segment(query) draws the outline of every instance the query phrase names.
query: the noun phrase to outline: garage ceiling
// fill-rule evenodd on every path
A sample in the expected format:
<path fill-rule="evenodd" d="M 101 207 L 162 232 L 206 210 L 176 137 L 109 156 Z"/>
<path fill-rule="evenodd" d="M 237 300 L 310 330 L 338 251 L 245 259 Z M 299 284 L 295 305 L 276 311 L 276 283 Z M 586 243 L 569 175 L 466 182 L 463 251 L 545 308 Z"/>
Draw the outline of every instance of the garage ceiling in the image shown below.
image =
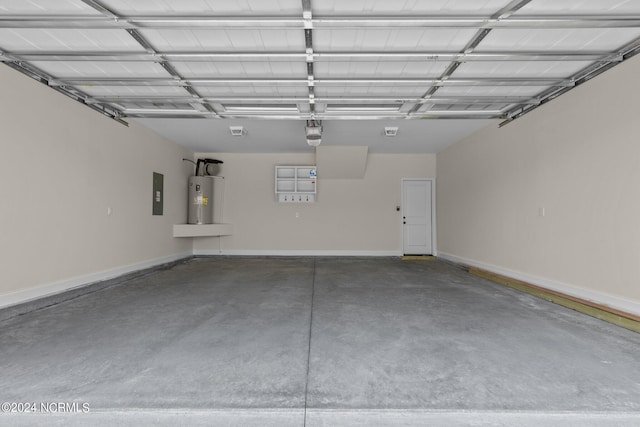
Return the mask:
<path fill-rule="evenodd" d="M 195 119 L 230 119 L 209 128 L 218 130 L 250 119 L 321 120 L 326 127 L 333 120 L 345 120 L 364 129 L 372 127 L 361 119 L 381 120 L 387 125 L 403 127 L 396 119 L 448 119 L 449 124 L 438 124 L 439 131 L 448 126 L 454 139 L 494 120 L 509 122 L 640 51 L 640 0 L 577 0 L 215 0 L 0 0 L 0 60 L 115 119 L 134 118 L 166 135 L 168 126 L 171 138 L 192 148 L 207 148 L 203 141 L 194 141 L 210 125 L 193 125 Z M 417 137 L 430 131 L 430 124 L 424 123 L 404 134 Z M 444 139 L 428 149 L 441 149 Z M 299 130 L 299 139 L 304 145 L 304 132 Z"/>

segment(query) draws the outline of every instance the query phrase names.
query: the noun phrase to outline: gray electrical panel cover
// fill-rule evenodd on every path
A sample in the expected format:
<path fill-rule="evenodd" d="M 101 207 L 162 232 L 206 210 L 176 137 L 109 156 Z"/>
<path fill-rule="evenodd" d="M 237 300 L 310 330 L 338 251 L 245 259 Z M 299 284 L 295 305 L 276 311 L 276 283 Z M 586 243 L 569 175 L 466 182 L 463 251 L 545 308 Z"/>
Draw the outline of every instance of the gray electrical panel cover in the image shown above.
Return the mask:
<path fill-rule="evenodd" d="M 153 172 L 153 198 L 152 211 L 153 215 L 163 215 L 163 174 Z"/>

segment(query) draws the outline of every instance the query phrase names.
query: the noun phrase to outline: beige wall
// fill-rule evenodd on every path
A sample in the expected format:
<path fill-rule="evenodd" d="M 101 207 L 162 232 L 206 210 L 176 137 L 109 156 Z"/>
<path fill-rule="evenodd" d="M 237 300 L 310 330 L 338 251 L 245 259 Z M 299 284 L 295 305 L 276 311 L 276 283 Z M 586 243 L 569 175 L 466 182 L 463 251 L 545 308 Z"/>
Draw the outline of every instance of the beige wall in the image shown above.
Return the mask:
<path fill-rule="evenodd" d="M 528 276 L 542 282 L 610 303 L 638 309 L 640 300 L 640 95 L 640 56 L 613 69 L 503 128 L 490 126 L 438 154 L 438 176 L 437 199 L 439 252 Z M 545 216 L 540 216 L 540 208 L 545 208 Z"/>
<path fill-rule="evenodd" d="M 186 220 L 185 196 L 187 177 L 192 170 L 181 161 L 182 157 L 192 157 L 192 153 L 133 123 L 126 127 L 4 66 L 0 66 L 1 97 L 0 102 L 0 181 L 2 237 L 0 243 L 0 305 L 8 299 L 2 295 L 28 290 L 89 275 L 112 270 L 123 271 L 124 267 L 171 257 L 191 251 L 191 240 L 172 238 L 172 224 Z M 164 216 L 151 216 L 152 171 L 163 173 L 165 190 Z M 112 214 L 107 216 L 107 207 L 112 208 Z M 66 286 L 59 283 L 58 290 Z"/>
<path fill-rule="evenodd" d="M 427 178 L 436 177 L 435 155 L 369 154 L 364 179 L 322 179 L 322 171 L 318 169 L 318 202 L 307 204 L 276 203 L 274 191 L 274 166 L 279 165 L 314 164 L 314 154 L 221 154 L 209 153 L 200 155 L 224 160 L 220 174 L 225 176 L 224 221 L 234 224 L 234 235 L 220 238 L 194 238 L 195 253 L 215 253 L 221 248 L 224 253 L 268 253 L 308 251 L 319 253 L 355 252 L 377 254 L 399 254 L 401 250 L 401 235 L 400 214 L 394 208 L 401 203 L 401 178 Z"/>

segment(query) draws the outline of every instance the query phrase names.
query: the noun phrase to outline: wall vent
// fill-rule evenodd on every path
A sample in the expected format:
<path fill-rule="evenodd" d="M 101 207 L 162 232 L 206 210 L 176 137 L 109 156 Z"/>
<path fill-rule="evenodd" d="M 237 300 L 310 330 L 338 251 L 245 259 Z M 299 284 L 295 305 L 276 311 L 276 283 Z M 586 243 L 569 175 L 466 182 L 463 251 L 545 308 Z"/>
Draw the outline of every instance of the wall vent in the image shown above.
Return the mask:
<path fill-rule="evenodd" d="M 247 132 L 244 128 L 243 126 L 230 126 L 229 128 L 232 135 L 235 136 L 242 136 L 246 134 Z"/>
<path fill-rule="evenodd" d="M 398 127 L 385 127 L 384 130 L 384 135 L 387 137 L 394 137 L 396 136 L 398 131 Z"/>

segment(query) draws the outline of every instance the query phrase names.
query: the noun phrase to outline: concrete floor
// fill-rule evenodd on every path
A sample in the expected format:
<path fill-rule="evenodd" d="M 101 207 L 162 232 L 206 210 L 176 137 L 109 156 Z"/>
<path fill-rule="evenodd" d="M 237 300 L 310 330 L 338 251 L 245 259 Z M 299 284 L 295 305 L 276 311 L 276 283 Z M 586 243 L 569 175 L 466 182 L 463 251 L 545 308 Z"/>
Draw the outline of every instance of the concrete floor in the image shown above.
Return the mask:
<path fill-rule="evenodd" d="M 0 425 L 95 426 L 127 425 L 252 426 L 450 426 L 640 426 L 640 335 L 470 275 L 455 266 L 439 261 L 405 261 L 389 258 L 268 258 L 204 257 L 0 322 L 0 398 L 1 402 L 40 403 L 74 402 L 89 404 L 89 413 L 22 414 L 0 413 Z"/>

